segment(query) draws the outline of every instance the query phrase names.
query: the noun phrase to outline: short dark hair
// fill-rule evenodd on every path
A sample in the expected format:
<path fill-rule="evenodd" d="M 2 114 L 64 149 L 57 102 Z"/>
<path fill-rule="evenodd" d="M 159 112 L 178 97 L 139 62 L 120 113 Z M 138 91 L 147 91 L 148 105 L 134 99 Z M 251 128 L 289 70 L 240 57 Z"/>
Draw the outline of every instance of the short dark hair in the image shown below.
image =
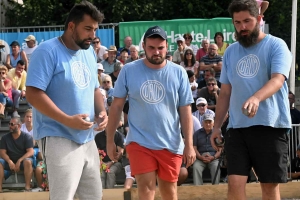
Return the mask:
<path fill-rule="evenodd" d="M 83 21 L 84 15 L 88 15 L 93 19 L 99 23 L 100 23 L 103 21 L 104 17 L 103 13 L 100 12 L 94 5 L 89 2 L 85 0 L 78 4 L 75 4 L 71 10 L 65 22 L 65 30 L 67 30 L 69 22 L 74 22 L 76 25 Z"/>
<path fill-rule="evenodd" d="M 25 64 L 25 62 L 21 59 L 17 62 L 17 66 L 19 64 L 22 66 L 26 65 Z"/>
<path fill-rule="evenodd" d="M 295 97 L 294 93 L 290 91 L 289 90 L 289 94 L 293 95 L 293 97 Z"/>
<path fill-rule="evenodd" d="M 217 80 L 213 77 L 212 77 L 208 78 L 209 79 L 205 82 L 209 83 L 207 82 L 212 82 L 217 83 Z"/>
<path fill-rule="evenodd" d="M 101 41 L 101 40 L 98 36 L 94 36 L 96 37 L 93 39 L 93 41 L 97 39 L 99 39 L 100 43 Z"/>
<path fill-rule="evenodd" d="M 214 78 L 215 74 L 215 70 L 212 68 L 207 69 L 209 70 L 205 70 L 205 72 L 210 72 L 210 73 Z"/>
<path fill-rule="evenodd" d="M 224 37 L 222 32 L 216 32 L 214 38 L 214 42 L 217 43 L 216 41 L 216 37 L 219 36 L 223 37 L 222 38 L 223 43 L 224 41 Z"/>
<path fill-rule="evenodd" d="M 249 11 L 250 15 L 254 17 L 257 17 L 259 15 L 259 11 L 256 0 L 233 0 L 229 6 L 228 9 L 229 15 L 230 13 L 231 18 L 233 18 L 233 14 L 237 12 L 245 11 Z"/>

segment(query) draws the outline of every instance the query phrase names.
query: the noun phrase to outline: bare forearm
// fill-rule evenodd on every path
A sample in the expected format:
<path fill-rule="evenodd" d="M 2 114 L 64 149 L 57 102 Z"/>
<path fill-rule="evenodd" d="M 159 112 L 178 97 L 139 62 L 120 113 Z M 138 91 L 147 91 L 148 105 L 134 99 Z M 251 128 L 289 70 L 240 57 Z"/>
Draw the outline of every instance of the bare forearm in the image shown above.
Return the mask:
<path fill-rule="evenodd" d="M 8 155 L 4 152 L 1 152 L 0 155 L 1 158 L 4 159 L 8 164 L 11 160 Z"/>
<path fill-rule="evenodd" d="M 27 87 L 27 91 L 26 98 L 28 102 L 40 112 L 45 115 L 63 124 L 65 124 L 68 119 L 69 116 L 59 109 L 54 103 L 46 94 L 45 92 L 37 88 L 28 86 L 30 87 Z"/>
<path fill-rule="evenodd" d="M 26 158 L 29 158 L 33 156 L 34 152 L 33 149 L 31 150 L 26 152 L 26 154 L 25 154 L 20 158 L 19 159 L 20 163 L 21 162 Z"/>

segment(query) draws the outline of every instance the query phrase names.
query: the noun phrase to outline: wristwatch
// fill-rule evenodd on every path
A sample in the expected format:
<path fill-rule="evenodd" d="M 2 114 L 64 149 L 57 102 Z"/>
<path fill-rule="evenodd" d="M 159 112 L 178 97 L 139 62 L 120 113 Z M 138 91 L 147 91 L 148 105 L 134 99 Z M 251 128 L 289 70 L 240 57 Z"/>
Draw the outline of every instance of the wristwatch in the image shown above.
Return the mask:
<path fill-rule="evenodd" d="M 114 161 L 110 161 L 114 164 L 116 162 Z"/>
<path fill-rule="evenodd" d="M 215 159 L 217 158 L 214 156 L 213 156 L 215 161 Z"/>

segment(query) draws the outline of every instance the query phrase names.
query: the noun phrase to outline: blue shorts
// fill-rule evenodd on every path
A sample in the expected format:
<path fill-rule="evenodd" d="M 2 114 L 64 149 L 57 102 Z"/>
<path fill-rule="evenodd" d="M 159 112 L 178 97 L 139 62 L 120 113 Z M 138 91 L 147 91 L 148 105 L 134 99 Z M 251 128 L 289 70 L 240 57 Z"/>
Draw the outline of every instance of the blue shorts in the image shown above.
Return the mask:
<path fill-rule="evenodd" d="M 1 163 L 4 168 L 4 172 L 5 178 L 6 179 L 11 175 L 11 171 L 9 165 L 5 160 L 0 158 L 0 165 Z M 20 165 L 20 170 L 24 170 L 23 160 Z M 25 158 L 25 160 L 30 160 L 33 166 L 33 158 Z"/>

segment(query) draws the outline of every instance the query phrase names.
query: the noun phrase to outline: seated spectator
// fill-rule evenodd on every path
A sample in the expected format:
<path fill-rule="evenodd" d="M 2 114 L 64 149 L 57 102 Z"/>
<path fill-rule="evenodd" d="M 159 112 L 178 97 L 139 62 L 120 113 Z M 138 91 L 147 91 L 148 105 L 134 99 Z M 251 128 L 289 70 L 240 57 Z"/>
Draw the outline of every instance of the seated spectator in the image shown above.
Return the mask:
<path fill-rule="evenodd" d="M 222 60 L 223 58 L 217 54 L 217 52 L 218 48 L 216 44 L 211 44 L 209 45 L 208 54 L 202 57 L 200 63 L 200 70 L 203 71 L 208 70 L 211 68 L 213 68 L 214 69 L 216 74 L 215 75 L 216 79 L 219 80 L 222 67 Z"/>
<path fill-rule="evenodd" d="M 201 98 L 198 98 L 196 102 L 196 106 L 198 110 L 192 113 L 194 117 L 195 116 L 198 119 L 201 125 L 202 125 L 203 117 L 204 114 L 212 114 L 214 117 L 215 115 L 214 111 L 213 111 L 209 109 L 207 109 L 207 102 L 205 98 L 199 97 Z"/>
<path fill-rule="evenodd" d="M 207 86 L 207 82 L 208 78 L 212 78 L 211 77 L 215 78 L 215 72 L 213 68 L 209 68 L 211 69 L 205 70 L 204 75 L 204 79 L 198 82 L 198 91 L 199 93 L 201 88 L 202 90 L 202 88 Z M 219 88 L 221 88 L 221 84 L 217 79 L 217 84 Z"/>
<path fill-rule="evenodd" d="M 112 84 L 114 88 L 115 83 L 120 72 L 124 65 L 120 62 L 116 62 L 118 63 L 115 63 L 114 67 L 114 71 L 108 75 L 111 77 L 112 80 Z"/>
<path fill-rule="evenodd" d="M 26 55 L 24 51 L 21 51 L 20 47 L 20 43 L 19 45 L 18 41 L 14 41 L 10 44 L 12 51 L 11 53 L 7 55 L 6 61 L 6 65 L 8 69 L 9 70 L 13 68 L 16 68 L 17 65 L 19 60 L 23 60 L 25 68 L 25 70 L 27 70 L 28 64 L 28 60 Z"/>
<path fill-rule="evenodd" d="M 170 53 L 172 52 L 168 52 L 166 55 L 166 59 L 172 62 L 173 58 L 172 54 Z"/>
<path fill-rule="evenodd" d="M 198 78 L 198 73 L 199 63 L 200 62 L 196 61 L 195 56 L 193 53 L 194 52 L 190 49 L 187 49 L 184 54 L 184 58 L 182 62 L 179 64 L 184 67 L 184 69 L 193 71 L 196 77 Z"/>
<path fill-rule="evenodd" d="M 190 84 L 192 93 L 194 100 L 194 102 L 192 104 L 192 112 L 194 112 L 198 109 L 196 107 L 197 93 L 197 89 L 198 85 L 195 80 L 195 76 L 193 71 L 189 70 L 187 70 L 187 74 L 189 79 Z"/>
<path fill-rule="evenodd" d="M 186 46 L 185 41 L 185 39 L 181 36 L 179 36 L 176 40 L 177 46 L 178 46 L 177 50 L 173 53 L 173 62 L 177 64 L 180 64 L 184 59 L 184 54 L 187 49 L 191 49 L 190 48 Z"/>
<path fill-rule="evenodd" d="M 105 130 L 101 132 L 100 132 L 95 136 L 95 140 L 97 147 L 99 151 L 100 152 L 104 151 L 104 153 L 102 161 L 103 162 L 101 166 L 103 170 L 101 174 L 102 187 L 103 189 L 107 189 L 114 188 L 114 186 L 116 182 L 116 174 L 117 174 L 121 171 L 122 167 L 122 166 L 121 162 L 115 162 L 110 160 L 110 159 L 107 154 L 106 141 L 106 134 Z M 119 161 L 122 157 L 124 150 L 124 138 L 122 134 L 117 131 L 116 131 L 114 139 L 115 144 L 117 147 L 118 154 L 117 159 Z"/>
<path fill-rule="evenodd" d="M 125 48 L 123 48 L 120 53 L 120 57 L 119 61 L 124 65 L 126 60 L 128 59 L 128 54 L 129 56 L 128 52 L 129 50 Z"/>
<path fill-rule="evenodd" d="M 7 53 L 5 51 L 5 44 L 3 40 L 0 40 L 0 65 L 6 65 Z"/>
<path fill-rule="evenodd" d="M 102 80 L 102 78 L 107 74 L 104 74 L 104 70 L 105 71 L 102 64 L 101 63 L 97 63 L 97 67 L 98 77 L 98 81 L 101 88 Z"/>
<path fill-rule="evenodd" d="M 5 106 L 11 106 L 13 105 L 12 98 L 12 83 L 10 79 L 8 78 L 7 77 L 7 70 L 6 66 L 2 65 L 0 65 L 0 80 L 1 78 L 0 87 L 0 119 L 3 119 L 4 117 Z"/>
<path fill-rule="evenodd" d="M 192 49 L 194 56 L 196 56 L 198 49 L 199 49 L 197 45 L 192 44 L 193 37 L 192 36 L 190 33 L 185 33 L 183 36 L 183 37 L 185 40 L 185 42 L 186 46 L 190 48 L 191 49 Z"/>
<path fill-rule="evenodd" d="M 112 45 L 112 46 L 109 47 L 109 49 L 107 49 L 108 53 L 108 57 L 105 60 L 101 61 L 101 65 L 102 64 L 105 71 L 103 71 L 107 74 L 108 74 L 112 73 L 114 69 L 114 65 L 116 62 L 120 62 L 120 61 L 116 59 L 117 49 L 116 47 Z"/>
<path fill-rule="evenodd" d="M 223 33 L 220 32 L 216 32 L 214 38 L 215 44 L 217 44 L 218 48 L 217 53 L 219 54 L 217 55 L 223 56 L 226 49 L 229 45 L 228 43 L 224 42 L 224 38 Z"/>
<path fill-rule="evenodd" d="M 208 167 L 210 170 L 212 184 L 216 173 L 219 162 L 219 158 L 221 154 L 221 148 L 219 148 L 217 152 L 211 145 L 210 139 L 212 132 L 212 131 L 214 124 L 214 116 L 211 114 L 205 114 L 204 113 L 202 125 L 204 127 L 194 133 L 193 138 L 193 143 L 194 149 L 196 153 L 196 159 L 193 165 L 193 179 L 194 185 L 203 185 L 202 172 L 203 174 L 204 169 Z M 220 171 L 218 171 L 218 172 L 215 184 L 219 184 L 220 176 Z"/>
<path fill-rule="evenodd" d="M 106 47 L 101 45 L 101 41 L 99 37 L 97 35 L 93 40 L 93 44 L 94 50 L 96 54 L 97 58 L 97 63 L 101 62 L 101 61 L 106 59 L 108 56 L 107 48 Z"/>
<path fill-rule="evenodd" d="M 117 59 L 120 59 L 120 54 L 123 49 L 126 48 L 128 52 L 128 55 L 130 55 L 130 53 L 129 49 L 132 44 L 132 38 L 130 36 L 126 36 L 124 39 L 124 47 L 120 47 L 117 52 Z"/>
<path fill-rule="evenodd" d="M 21 170 L 24 170 L 25 182 L 25 191 L 30 191 L 31 187 L 30 184 L 32 176 L 33 170 L 33 161 L 32 157 L 34 153 L 33 146 L 33 138 L 28 134 L 21 132 L 21 122 L 19 117 L 13 117 L 10 121 L 9 125 L 10 133 L 6 134 L 1 138 L 0 147 L 0 192 L 2 192 L 2 181 L 4 177 L 4 170 L 18 172 Z"/>
<path fill-rule="evenodd" d="M 201 58 L 206 55 L 208 54 L 208 50 L 210 42 L 208 39 L 203 39 L 201 43 L 202 48 L 200 48 L 197 52 L 196 56 L 196 60 L 200 62 Z"/>
<path fill-rule="evenodd" d="M 104 76 L 102 80 L 102 84 L 101 84 L 103 89 L 107 92 L 107 98 L 113 95 L 113 92 L 114 88 L 112 86 L 112 81 L 111 76 L 107 75 L 105 76 Z"/>
<path fill-rule="evenodd" d="M 193 134 L 198 130 L 202 128 L 202 126 L 200 122 L 197 117 L 196 118 L 193 114 L 192 116 L 193 120 Z"/>
<path fill-rule="evenodd" d="M 289 176 L 293 179 L 300 179 L 300 143 L 297 148 L 296 154 L 298 155 L 291 161 L 291 173 L 290 175 L 289 170 L 288 172 Z"/>
<path fill-rule="evenodd" d="M 125 61 L 125 65 L 126 64 L 139 59 L 139 53 L 138 55 L 139 51 L 139 47 L 134 45 L 131 45 L 129 48 L 130 54 L 130 58 L 129 58 Z"/>
<path fill-rule="evenodd" d="M 27 38 L 23 39 L 26 41 L 27 47 L 25 47 L 23 51 L 24 51 L 26 55 L 28 60 L 28 65 L 30 61 L 30 58 L 32 54 L 36 49 L 38 46 L 36 44 L 36 39 L 34 35 L 28 35 Z"/>
<path fill-rule="evenodd" d="M 19 104 L 20 98 L 24 98 L 26 94 L 26 87 L 25 85 L 26 81 L 27 73 L 25 70 L 25 64 L 23 60 L 19 60 L 17 63 L 17 64 L 16 68 L 12 69 L 8 72 L 8 77 L 12 82 L 12 91 L 13 105 L 14 113 L 13 111 L 13 116 L 19 116 L 17 109 L 19 108 Z"/>
<path fill-rule="evenodd" d="M 211 77 L 212 78 L 208 78 L 207 82 L 207 86 L 201 89 L 199 92 L 198 96 L 201 97 L 205 98 L 208 103 L 208 109 L 215 111 L 215 109 L 217 102 L 218 97 L 220 90 L 218 86 L 217 85 L 217 80 L 215 78 Z"/>
<path fill-rule="evenodd" d="M 146 57 L 145 53 L 146 52 L 142 50 L 142 51 L 139 52 L 139 59 L 145 58 Z"/>

